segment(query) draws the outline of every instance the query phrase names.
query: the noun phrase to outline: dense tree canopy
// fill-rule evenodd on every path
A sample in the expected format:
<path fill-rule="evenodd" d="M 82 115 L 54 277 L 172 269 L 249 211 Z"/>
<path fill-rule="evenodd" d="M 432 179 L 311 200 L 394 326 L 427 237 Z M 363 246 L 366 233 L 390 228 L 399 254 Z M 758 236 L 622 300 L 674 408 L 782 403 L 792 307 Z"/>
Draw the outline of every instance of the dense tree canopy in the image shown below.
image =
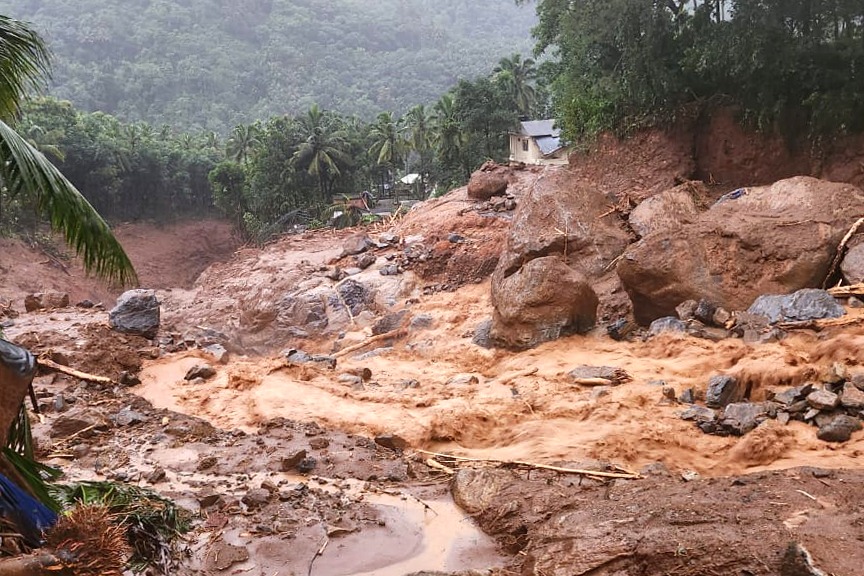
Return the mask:
<path fill-rule="evenodd" d="M 486 72 L 505 54 L 531 52 L 530 28 L 537 21 L 533 9 L 498 0 L 195 0 L 0 0 L 0 12 L 30 22 L 44 35 L 56 58 L 51 93 L 86 111 L 100 111 L 128 120 L 170 125 L 191 131 L 214 130 L 226 135 L 235 126 L 281 114 L 301 115 L 313 105 L 370 120 L 384 110 L 400 115 L 416 104 L 433 102 L 461 78 L 470 78 Z"/>
<path fill-rule="evenodd" d="M 576 138 L 611 128 L 623 130 L 673 118 L 686 104 L 722 102 L 739 106 L 760 129 L 779 128 L 791 135 L 846 132 L 864 130 L 864 3 L 859 0 L 584 0 L 538 0 L 539 23 L 535 30 L 538 52 L 548 52 L 558 60 L 554 88 L 558 112 L 569 135 Z"/>

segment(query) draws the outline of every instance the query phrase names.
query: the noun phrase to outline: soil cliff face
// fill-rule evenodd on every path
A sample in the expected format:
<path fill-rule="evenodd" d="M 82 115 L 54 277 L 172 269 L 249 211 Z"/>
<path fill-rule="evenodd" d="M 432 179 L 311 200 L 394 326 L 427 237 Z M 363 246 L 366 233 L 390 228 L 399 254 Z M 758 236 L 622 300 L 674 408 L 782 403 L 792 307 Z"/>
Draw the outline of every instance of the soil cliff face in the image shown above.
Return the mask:
<path fill-rule="evenodd" d="M 685 180 L 701 180 L 724 189 L 771 184 L 776 181 L 798 175 L 806 175 L 833 181 L 850 183 L 860 187 L 864 184 L 864 135 L 840 137 L 830 141 L 826 138 L 789 142 L 779 135 L 758 132 L 742 125 L 738 113 L 730 109 L 718 109 L 693 119 L 683 120 L 672 128 L 647 130 L 622 140 L 606 134 L 586 150 L 571 154 L 570 164 L 578 176 L 595 182 L 599 190 L 608 193 L 627 193 L 637 200 L 656 194 Z"/>

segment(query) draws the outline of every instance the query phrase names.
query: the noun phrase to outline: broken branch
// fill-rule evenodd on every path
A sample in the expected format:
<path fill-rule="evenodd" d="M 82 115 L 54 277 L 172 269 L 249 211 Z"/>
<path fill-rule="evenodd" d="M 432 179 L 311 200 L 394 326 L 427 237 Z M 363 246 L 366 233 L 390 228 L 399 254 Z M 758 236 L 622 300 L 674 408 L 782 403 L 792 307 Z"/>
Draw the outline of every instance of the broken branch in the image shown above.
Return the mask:
<path fill-rule="evenodd" d="M 421 450 L 417 450 L 417 452 L 431 456 L 435 456 L 448 459 L 459 462 L 469 462 L 493 464 L 501 466 L 518 466 L 552 471 L 569 474 L 574 474 L 592 477 L 603 478 L 632 479 L 640 479 L 643 477 L 637 473 L 617 467 L 615 468 L 622 472 L 609 472 L 592 470 L 568 468 L 522 461 L 509 461 L 489 459 L 482 459 L 457 456 Z"/>
<path fill-rule="evenodd" d="M 403 336 L 407 333 L 406 329 L 401 327 L 397 329 L 386 333 L 371 337 L 360 343 L 348 347 L 332 355 L 335 357 L 338 358 L 346 355 L 370 345 L 383 340 L 399 338 Z"/>
<path fill-rule="evenodd" d="M 838 246 L 833 260 L 828 272 L 822 285 L 823 289 L 827 287 L 827 283 L 834 275 L 846 251 L 846 246 L 853 235 L 855 235 L 864 222 L 864 216 L 855 222 L 843 238 Z"/>
<path fill-rule="evenodd" d="M 112 379 L 83 372 L 64 366 L 44 357 L 40 357 L 38 361 L 39 365 L 76 378 L 83 380 L 101 384 L 116 384 Z"/>

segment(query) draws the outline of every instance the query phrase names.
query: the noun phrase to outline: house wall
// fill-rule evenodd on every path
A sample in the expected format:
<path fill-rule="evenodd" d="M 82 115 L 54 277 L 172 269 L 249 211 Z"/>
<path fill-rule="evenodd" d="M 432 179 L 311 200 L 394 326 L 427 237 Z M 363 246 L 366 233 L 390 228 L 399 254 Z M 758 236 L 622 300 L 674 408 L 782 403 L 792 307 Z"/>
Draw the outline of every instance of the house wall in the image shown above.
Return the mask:
<path fill-rule="evenodd" d="M 568 152 L 566 148 L 559 150 L 554 154 L 545 158 L 535 140 L 528 136 L 517 134 L 510 134 L 510 161 L 528 164 L 566 164 L 568 160 Z M 528 150 L 524 151 L 524 142 L 528 141 Z"/>

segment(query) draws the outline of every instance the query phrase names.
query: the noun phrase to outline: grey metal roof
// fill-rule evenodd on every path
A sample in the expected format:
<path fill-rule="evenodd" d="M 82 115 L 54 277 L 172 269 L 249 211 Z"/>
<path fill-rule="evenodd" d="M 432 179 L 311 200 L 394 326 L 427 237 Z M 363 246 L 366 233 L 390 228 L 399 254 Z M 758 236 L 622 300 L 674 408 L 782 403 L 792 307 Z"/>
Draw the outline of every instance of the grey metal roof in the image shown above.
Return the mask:
<path fill-rule="evenodd" d="M 557 136 L 542 136 L 534 138 L 537 144 L 544 156 L 551 154 L 563 147 L 560 140 Z"/>
<path fill-rule="evenodd" d="M 536 138 L 544 136 L 549 136 L 558 137 L 560 134 L 560 130 L 554 126 L 556 120 L 550 119 L 546 120 L 526 121 L 521 122 L 521 129 L 523 134 Z"/>

